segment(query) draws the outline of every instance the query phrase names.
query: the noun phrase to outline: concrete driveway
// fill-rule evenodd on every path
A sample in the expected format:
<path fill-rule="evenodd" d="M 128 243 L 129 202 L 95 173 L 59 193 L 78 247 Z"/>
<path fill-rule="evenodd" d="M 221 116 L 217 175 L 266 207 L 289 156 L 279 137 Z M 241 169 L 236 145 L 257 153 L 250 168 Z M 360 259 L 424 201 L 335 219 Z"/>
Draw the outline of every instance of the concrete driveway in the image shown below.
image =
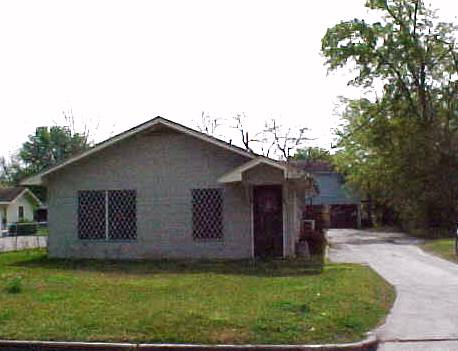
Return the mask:
<path fill-rule="evenodd" d="M 39 248 L 46 247 L 47 243 L 47 237 L 43 236 L 19 236 L 17 237 L 0 237 L 0 253 L 3 252 L 22 250 L 26 249 Z"/>
<path fill-rule="evenodd" d="M 458 265 L 441 259 L 426 253 L 416 246 L 420 242 L 399 233 L 378 233 L 366 231 L 346 230 L 330 230 L 327 235 L 330 242 L 329 256 L 332 261 L 368 264 L 396 288 L 397 296 L 394 306 L 384 325 L 376 330 L 376 334 L 382 342 L 379 350 L 387 351 L 398 350 L 407 351 L 411 350 L 446 351 L 458 350 Z"/>

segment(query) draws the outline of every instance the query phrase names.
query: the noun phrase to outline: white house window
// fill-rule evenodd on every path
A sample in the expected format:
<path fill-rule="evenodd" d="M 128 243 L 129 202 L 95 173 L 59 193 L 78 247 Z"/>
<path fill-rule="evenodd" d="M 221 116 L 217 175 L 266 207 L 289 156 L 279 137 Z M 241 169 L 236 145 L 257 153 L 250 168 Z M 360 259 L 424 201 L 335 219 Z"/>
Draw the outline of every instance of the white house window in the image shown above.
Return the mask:
<path fill-rule="evenodd" d="M 97 191 L 78 191 L 78 235 L 81 240 L 105 240 L 109 241 L 130 240 L 135 240 L 137 235 L 136 212 L 136 190 L 101 190 Z"/>
<path fill-rule="evenodd" d="M 192 189 L 192 205 L 193 227 L 193 238 L 196 240 L 221 240 L 223 237 L 223 208 L 222 189 L 214 188 L 207 188 L 203 189 Z"/>

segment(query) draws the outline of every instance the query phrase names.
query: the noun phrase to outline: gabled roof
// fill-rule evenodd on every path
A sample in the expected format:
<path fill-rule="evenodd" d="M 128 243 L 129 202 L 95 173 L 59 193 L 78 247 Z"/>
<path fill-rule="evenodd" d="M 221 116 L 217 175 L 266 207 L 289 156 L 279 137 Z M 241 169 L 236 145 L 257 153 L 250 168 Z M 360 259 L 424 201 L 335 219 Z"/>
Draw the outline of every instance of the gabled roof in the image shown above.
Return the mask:
<path fill-rule="evenodd" d="M 4 188 L 0 188 L 0 204 L 8 204 L 14 201 L 20 197 L 27 194 L 30 197 L 39 205 L 41 205 L 41 202 L 31 191 L 24 187 L 2 187 Z"/>
<path fill-rule="evenodd" d="M 10 202 L 17 198 L 24 190 L 26 188 L 22 187 L 3 187 L 5 188 L 0 188 L 0 202 Z"/>
<path fill-rule="evenodd" d="M 38 185 L 42 184 L 43 177 L 48 175 L 71 164 L 89 156 L 119 142 L 156 126 L 164 126 L 171 129 L 191 136 L 251 159 L 257 157 L 257 155 L 212 136 L 205 134 L 159 116 L 130 129 L 106 140 L 96 145 L 90 149 L 80 154 L 70 158 L 36 175 L 22 181 L 21 184 L 26 185 Z"/>

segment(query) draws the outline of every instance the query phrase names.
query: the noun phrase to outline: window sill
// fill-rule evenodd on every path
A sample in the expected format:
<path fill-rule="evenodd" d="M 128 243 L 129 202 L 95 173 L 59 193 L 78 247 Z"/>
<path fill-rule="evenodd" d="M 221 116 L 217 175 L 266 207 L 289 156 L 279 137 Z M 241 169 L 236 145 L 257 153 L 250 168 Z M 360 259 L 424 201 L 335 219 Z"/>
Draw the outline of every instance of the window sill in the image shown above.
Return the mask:
<path fill-rule="evenodd" d="M 224 241 L 224 239 L 193 239 L 194 242 L 199 243 L 223 243 Z"/>

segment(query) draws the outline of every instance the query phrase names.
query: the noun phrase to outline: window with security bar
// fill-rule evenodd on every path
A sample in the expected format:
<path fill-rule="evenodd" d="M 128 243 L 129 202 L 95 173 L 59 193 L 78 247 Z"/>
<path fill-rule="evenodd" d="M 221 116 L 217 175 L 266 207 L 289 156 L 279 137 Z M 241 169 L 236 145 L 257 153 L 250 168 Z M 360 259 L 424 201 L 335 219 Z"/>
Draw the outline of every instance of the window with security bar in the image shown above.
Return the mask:
<path fill-rule="evenodd" d="M 78 234 L 80 239 L 85 240 L 99 240 L 106 239 L 106 191 L 80 191 L 78 194 Z"/>
<path fill-rule="evenodd" d="M 195 240 L 223 240 L 223 202 L 222 189 L 214 188 L 206 188 L 204 189 L 192 189 L 192 196 L 193 236 Z"/>
<path fill-rule="evenodd" d="M 106 190 L 101 191 L 78 191 L 78 235 L 81 240 L 105 240 L 109 241 L 130 240 L 135 240 L 137 235 L 136 212 L 136 190 Z"/>

